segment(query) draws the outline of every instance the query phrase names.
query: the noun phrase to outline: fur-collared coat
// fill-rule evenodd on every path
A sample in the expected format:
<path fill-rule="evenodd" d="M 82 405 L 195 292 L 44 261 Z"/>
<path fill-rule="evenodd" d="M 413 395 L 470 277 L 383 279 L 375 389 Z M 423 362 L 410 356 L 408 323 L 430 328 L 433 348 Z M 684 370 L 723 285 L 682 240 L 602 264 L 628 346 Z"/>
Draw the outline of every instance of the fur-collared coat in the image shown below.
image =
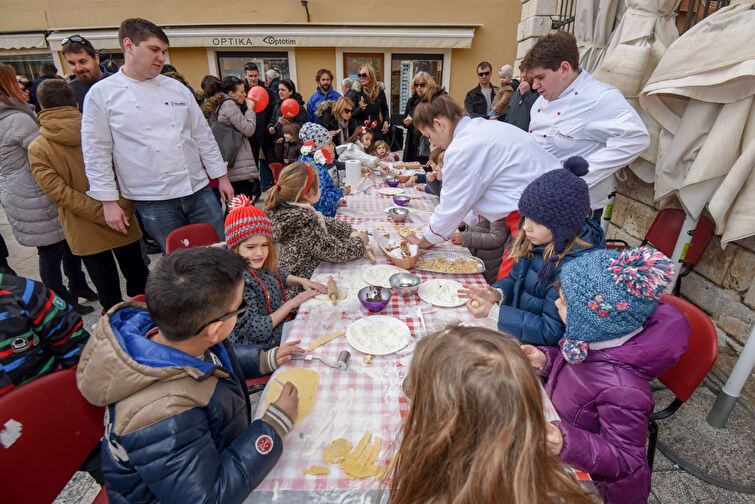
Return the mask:
<path fill-rule="evenodd" d="M 362 125 L 365 120 L 371 122 L 375 121 L 379 124 L 375 130 L 376 135 L 382 138 L 380 133 L 382 128 L 382 122 L 390 120 L 390 112 L 382 81 L 378 83 L 380 89 L 377 97 L 374 101 L 370 101 L 364 93 L 362 89 L 361 83 L 357 81 L 353 84 L 351 90 L 345 95 L 354 102 L 355 107 L 352 116 L 358 125 Z M 363 96 L 367 107 L 363 111 L 359 104 Z"/>

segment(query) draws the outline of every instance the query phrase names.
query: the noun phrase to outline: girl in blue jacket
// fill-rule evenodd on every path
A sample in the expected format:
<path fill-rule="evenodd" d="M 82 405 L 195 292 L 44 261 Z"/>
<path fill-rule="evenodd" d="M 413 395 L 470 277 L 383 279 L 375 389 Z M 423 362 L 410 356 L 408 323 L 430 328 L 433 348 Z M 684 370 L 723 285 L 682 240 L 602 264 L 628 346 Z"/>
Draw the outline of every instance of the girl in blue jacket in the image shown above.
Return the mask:
<path fill-rule="evenodd" d="M 588 164 L 582 157 L 573 157 L 564 162 L 564 168 L 545 173 L 528 185 L 523 192 L 517 208 L 524 219 L 510 254 L 516 262 L 510 275 L 490 287 L 459 290 L 461 295 L 470 298 L 467 307 L 476 318 L 488 317 L 496 321 L 500 331 L 510 334 L 523 342 L 539 345 L 555 345 L 564 334 L 565 326 L 559 316 L 555 303 L 559 296 L 555 285 L 564 264 L 596 247 L 604 247 L 603 232 L 597 223 L 589 219 L 590 203 L 587 184 L 580 178 L 588 172 Z"/>
<path fill-rule="evenodd" d="M 315 209 L 327 217 L 334 217 L 339 206 L 345 205 L 344 196 L 350 192 L 350 187 L 346 186 L 343 190 L 336 185 L 328 171 L 330 165 L 332 165 L 335 158 L 335 148 L 328 130 L 319 124 L 311 123 L 306 123 L 299 132 L 299 137 L 302 141 L 301 154 L 299 161 L 310 165 L 318 170 L 320 185 L 320 200 L 313 205 Z"/>

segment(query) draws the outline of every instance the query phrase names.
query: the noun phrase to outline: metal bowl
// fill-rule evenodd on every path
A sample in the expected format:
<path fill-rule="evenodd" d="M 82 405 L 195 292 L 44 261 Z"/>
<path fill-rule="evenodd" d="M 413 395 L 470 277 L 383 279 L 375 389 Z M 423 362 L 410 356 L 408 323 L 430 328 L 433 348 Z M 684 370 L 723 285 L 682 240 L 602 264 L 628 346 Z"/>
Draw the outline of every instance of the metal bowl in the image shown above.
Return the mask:
<path fill-rule="evenodd" d="M 396 222 L 401 222 L 405 221 L 409 214 L 409 210 L 404 208 L 389 208 L 387 212 L 389 218 Z"/>
<path fill-rule="evenodd" d="M 410 273 L 396 273 L 390 277 L 389 281 L 392 288 L 401 296 L 410 296 L 418 291 L 421 281 L 419 277 Z"/>
<path fill-rule="evenodd" d="M 392 177 L 387 177 L 385 180 L 386 184 L 391 187 L 398 187 L 399 183 L 400 182 L 398 178 Z"/>
<path fill-rule="evenodd" d="M 369 286 L 359 289 L 358 297 L 363 306 L 371 313 L 376 313 L 381 311 L 389 302 L 392 296 L 391 290 L 383 287 Z"/>
<path fill-rule="evenodd" d="M 408 205 L 411 199 L 409 196 L 402 195 L 398 195 L 393 197 L 393 199 L 394 203 L 400 206 L 404 206 Z"/>

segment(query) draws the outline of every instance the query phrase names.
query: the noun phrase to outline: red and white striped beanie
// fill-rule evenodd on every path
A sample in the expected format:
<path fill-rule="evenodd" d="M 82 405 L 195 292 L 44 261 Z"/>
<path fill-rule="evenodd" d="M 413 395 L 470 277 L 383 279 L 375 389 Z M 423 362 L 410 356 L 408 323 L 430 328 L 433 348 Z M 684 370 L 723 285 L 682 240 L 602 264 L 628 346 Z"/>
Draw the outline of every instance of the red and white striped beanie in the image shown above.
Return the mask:
<path fill-rule="evenodd" d="M 249 238 L 258 235 L 264 235 L 272 238 L 273 232 L 272 222 L 266 213 L 259 209 L 254 207 L 250 198 L 243 194 L 238 196 L 234 197 L 229 207 L 230 211 L 225 220 L 225 227 L 226 245 L 231 248 Z"/>

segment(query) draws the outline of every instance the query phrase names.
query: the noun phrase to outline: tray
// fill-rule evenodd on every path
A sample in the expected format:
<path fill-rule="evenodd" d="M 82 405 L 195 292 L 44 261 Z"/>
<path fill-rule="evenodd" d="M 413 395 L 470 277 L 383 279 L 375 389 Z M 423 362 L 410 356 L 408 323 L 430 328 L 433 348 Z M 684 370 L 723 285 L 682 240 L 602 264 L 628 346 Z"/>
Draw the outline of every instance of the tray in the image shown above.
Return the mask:
<path fill-rule="evenodd" d="M 420 258 L 414 269 L 420 271 L 424 271 L 447 274 L 456 275 L 483 273 L 485 270 L 484 262 L 478 258 L 467 254 L 445 251 L 431 251 L 423 254 Z M 451 260 L 458 258 L 462 258 L 476 261 L 477 265 L 477 271 L 473 273 L 450 272 L 442 271 L 420 267 L 419 264 L 425 261 L 440 257 L 442 257 Z"/>

